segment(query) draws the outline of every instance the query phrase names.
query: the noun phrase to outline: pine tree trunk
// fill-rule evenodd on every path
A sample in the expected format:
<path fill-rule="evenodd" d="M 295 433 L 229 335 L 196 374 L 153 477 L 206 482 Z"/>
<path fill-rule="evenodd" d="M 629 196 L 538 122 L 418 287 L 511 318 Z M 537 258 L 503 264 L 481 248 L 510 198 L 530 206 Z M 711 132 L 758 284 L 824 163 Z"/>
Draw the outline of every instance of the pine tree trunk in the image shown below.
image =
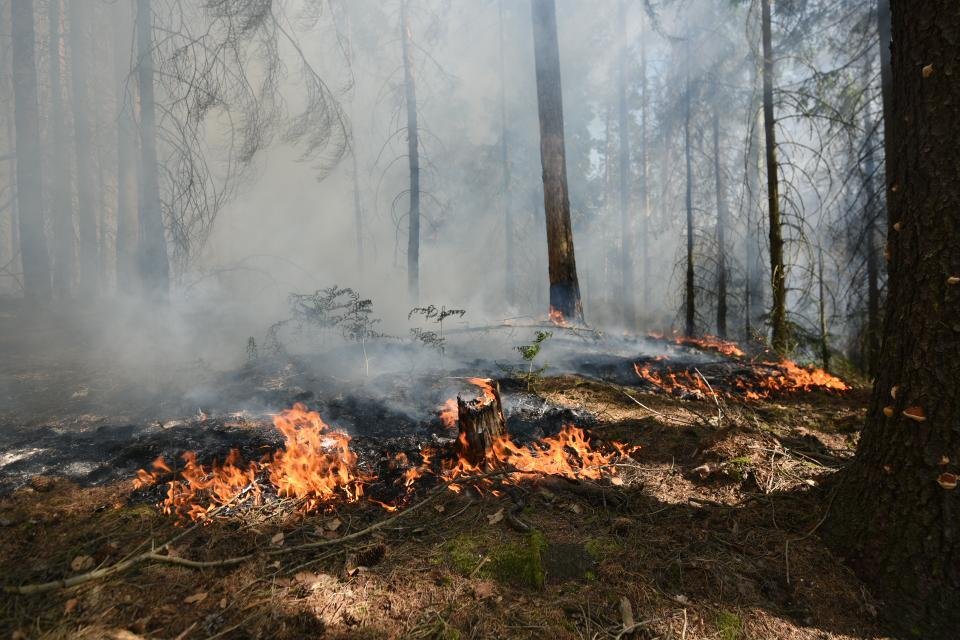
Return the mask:
<path fill-rule="evenodd" d="M 152 0 L 137 0 L 136 31 L 138 58 L 138 87 L 140 99 L 140 145 L 141 157 L 139 190 L 138 243 L 137 253 L 141 282 L 145 293 L 150 297 L 165 298 L 169 291 L 170 271 L 160 193 L 157 151 L 156 109 L 154 91 L 154 72 L 152 26 Z"/>
<path fill-rule="evenodd" d="M 498 7 L 500 83 L 501 155 L 501 203 L 504 222 L 505 262 L 505 299 L 508 305 L 512 307 L 516 302 L 515 280 L 516 276 L 514 240 L 515 233 L 510 194 L 510 172 L 508 146 L 508 135 L 507 112 L 506 106 L 504 16 L 504 0 L 499 0 Z"/>
<path fill-rule="evenodd" d="M 868 135 L 865 141 L 865 152 L 863 186 L 866 201 L 863 210 L 864 251 L 866 255 L 867 287 L 867 325 L 865 345 L 867 372 L 873 376 L 877 373 L 881 334 L 879 275 L 880 266 L 876 240 L 877 229 L 876 220 L 879 210 L 874 178 L 876 166 L 870 132 L 874 129 L 868 115 L 864 117 L 864 125 Z"/>
<path fill-rule="evenodd" d="M 35 47 L 34 4 L 32 0 L 15 0 L 11 4 L 12 54 L 14 106 L 14 126 L 16 134 L 16 150 L 17 198 L 19 218 L 19 236 L 25 298 L 33 302 L 45 301 L 51 297 L 51 282 L 48 255 L 44 230 L 42 199 L 42 171 L 40 125 Z"/>
<path fill-rule="evenodd" d="M 693 187 L 691 125 L 691 102 L 690 59 L 689 43 L 687 43 L 685 52 L 686 82 L 684 98 L 684 152 L 686 173 L 685 196 L 686 220 L 686 268 L 685 291 L 685 335 L 689 337 L 694 335 L 696 314 L 695 305 L 694 239 L 693 210 Z"/>
<path fill-rule="evenodd" d="M 50 154 L 52 199 L 53 265 L 53 290 L 56 296 L 64 297 L 70 294 L 74 279 L 75 258 L 73 208 L 70 171 L 66 150 L 69 146 L 64 107 L 64 70 L 66 54 L 63 39 L 64 20 L 62 0 L 50 0 L 48 7 L 49 47 L 49 79 L 51 91 L 52 149 Z"/>
<path fill-rule="evenodd" d="M 86 300 L 96 296 L 99 288 L 99 254 L 95 191 L 94 156 L 90 118 L 90 45 L 88 13 L 91 7 L 83 2 L 69 1 L 68 5 L 69 13 L 69 37 L 71 61 L 71 87 L 76 159 L 78 227 L 79 231 L 79 296 Z"/>
<path fill-rule="evenodd" d="M 649 229 L 650 199 L 648 184 L 648 103 L 646 33 L 641 22 L 640 45 L 641 133 L 639 159 L 639 183 L 638 188 L 641 200 L 640 215 L 641 222 L 640 235 L 640 250 L 642 269 L 642 291 L 641 304 L 644 310 L 650 307 L 650 280 Z M 641 11 L 641 21 L 643 15 Z"/>
<path fill-rule="evenodd" d="M 825 286 L 822 249 L 818 249 L 818 305 L 819 327 L 820 333 L 819 337 L 822 368 L 826 371 L 830 371 L 830 356 L 826 310 L 826 290 Z"/>
<path fill-rule="evenodd" d="M 532 15 L 540 132 L 549 269 L 551 311 L 561 314 L 564 319 L 578 323 L 583 323 L 583 313 L 576 267 L 566 170 L 561 79 L 556 17 L 554 0 L 532 0 Z"/>
<path fill-rule="evenodd" d="M 761 265 L 760 237 L 758 226 L 762 216 L 758 216 L 763 209 L 758 206 L 760 161 L 758 128 L 760 120 L 758 110 L 762 108 L 761 102 L 751 104 L 757 117 L 749 132 L 746 162 L 746 182 L 747 186 L 745 244 L 746 255 L 745 302 L 745 335 L 748 340 L 753 338 L 754 326 L 760 324 L 764 311 L 764 292 L 765 288 Z M 761 74 L 754 64 L 751 87 L 756 87 Z"/>
<path fill-rule="evenodd" d="M 844 554 L 882 600 L 889 619 L 911 637 L 946 640 L 956 638 L 960 623 L 960 495 L 955 483 L 960 470 L 960 339 L 960 190 L 956 178 L 960 160 L 960 85 L 951 71 L 960 68 L 960 23 L 953 0 L 930 0 L 921 12 L 912 2 L 891 2 L 893 43 L 893 120 L 905 126 L 896 128 L 890 165 L 891 196 L 889 211 L 901 230 L 889 233 L 889 283 L 878 375 L 855 461 L 844 471 L 822 532 L 838 552 Z"/>
<path fill-rule="evenodd" d="M 727 204 L 722 174 L 720 153 L 719 106 L 714 104 L 712 127 L 713 133 L 714 167 L 717 214 L 716 232 L 717 252 L 717 316 L 716 320 L 717 330 L 717 335 L 722 338 L 726 338 L 727 332 L 727 285 L 726 246 L 725 233 L 727 222 Z"/>
<path fill-rule="evenodd" d="M 627 100 L 627 46 L 626 27 L 627 13 L 625 0 L 620 0 L 618 4 L 618 117 L 619 139 L 619 195 L 621 248 L 620 265 L 621 280 L 620 287 L 620 297 L 622 302 L 624 326 L 629 330 L 634 329 L 636 324 L 636 313 L 634 296 L 633 233 L 632 214 L 630 210 L 630 138 L 629 115 Z"/>
<path fill-rule="evenodd" d="M 401 36 L 404 76 L 404 89 L 407 124 L 408 156 L 410 185 L 409 192 L 408 245 L 407 261 L 408 273 L 408 294 L 412 304 L 417 304 L 419 300 L 420 283 L 419 278 L 420 224 L 420 179 L 417 100 L 413 63 L 413 45 L 406 0 L 401 0 Z"/>
<path fill-rule="evenodd" d="M 775 352 L 781 356 L 785 356 L 789 348 L 788 328 L 786 313 L 786 277 L 783 252 L 784 248 L 780 207 L 773 98 L 773 77 L 774 69 L 771 36 L 771 0 L 761 0 L 762 12 L 763 80 L 763 96 L 769 226 L 769 244 L 771 271 L 772 304 L 770 318 L 772 333 L 771 343 Z"/>
<path fill-rule="evenodd" d="M 892 114 L 893 104 L 893 86 L 891 56 L 891 25 L 890 0 L 877 0 L 877 12 L 880 55 L 881 89 L 884 130 L 884 158 L 893 158 L 892 142 L 896 134 L 895 130 L 896 124 Z M 886 180 L 889 189 L 890 179 Z"/>
<path fill-rule="evenodd" d="M 137 276 L 137 232 L 138 165 L 135 121 L 136 87 L 128 81 L 131 71 L 131 55 L 130 46 L 133 29 L 132 2 L 119 2 L 113 7 L 114 51 L 114 77 L 117 83 L 117 188 L 116 271 L 117 289 L 125 293 L 131 293 L 136 290 Z"/>

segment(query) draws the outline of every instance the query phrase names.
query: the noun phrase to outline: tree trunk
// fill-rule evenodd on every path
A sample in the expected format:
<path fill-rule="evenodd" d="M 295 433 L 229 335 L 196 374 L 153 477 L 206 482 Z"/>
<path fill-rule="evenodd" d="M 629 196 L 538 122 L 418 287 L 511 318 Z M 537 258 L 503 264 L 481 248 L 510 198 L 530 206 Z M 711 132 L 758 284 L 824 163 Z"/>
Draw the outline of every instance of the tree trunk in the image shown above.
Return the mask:
<path fill-rule="evenodd" d="M 826 314 L 826 294 L 823 267 L 823 260 L 822 249 L 818 249 L 818 304 L 819 326 L 820 334 L 819 336 L 822 368 L 826 371 L 830 371 L 830 356 L 827 321 Z"/>
<path fill-rule="evenodd" d="M 881 88 L 884 130 L 884 158 L 893 158 L 893 148 L 892 144 L 896 134 L 895 130 L 896 124 L 892 114 L 893 104 L 893 86 L 891 56 L 891 25 L 890 0 L 877 0 L 878 36 L 879 34 L 880 56 Z M 888 190 L 891 182 L 887 177 L 886 181 Z M 885 161 L 885 168 L 889 163 Z M 886 198 L 889 199 L 889 191 Z"/>
<path fill-rule="evenodd" d="M 686 173 L 685 198 L 686 216 L 686 269 L 685 292 L 685 335 L 689 337 L 694 336 L 696 315 L 695 306 L 694 240 L 693 217 L 693 199 L 692 146 L 690 137 L 692 88 L 690 78 L 690 59 L 689 42 L 687 42 L 685 55 L 686 83 L 684 98 L 684 150 Z"/>
<path fill-rule="evenodd" d="M 420 179 L 417 102 L 413 63 L 413 44 L 407 8 L 407 0 L 401 0 L 401 36 L 404 76 L 404 90 L 407 122 L 408 155 L 410 184 L 409 191 L 409 225 L 407 265 L 408 269 L 408 292 L 411 304 L 417 304 L 419 300 L 420 200 Z"/>
<path fill-rule="evenodd" d="M 957 637 L 960 620 L 960 498 L 956 483 L 960 468 L 960 385 L 960 323 L 960 187 L 955 179 L 960 162 L 960 85 L 949 71 L 960 68 L 960 25 L 953 0 L 932 0 L 919 12 L 914 4 L 901 0 L 891 2 L 893 26 L 893 121 L 905 124 L 896 128 L 891 159 L 891 218 L 900 225 L 889 235 L 889 283 L 879 367 L 870 408 L 854 462 L 844 471 L 822 532 L 838 552 L 844 554 L 884 602 L 889 619 L 902 628 L 905 636 L 947 640 Z"/>
<path fill-rule="evenodd" d="M 641 22 L 640 46 L 641 134 L 639 160 L 639 189 L 641 202 L 640 215 L 641 222 L 640 235 L 640 251 L 642 267 L 642 290 L 641 305 L 646 310 L 650 305 L 650 284 L 649 227 L 650 201 L 648 185 L 648 105 L 647 70 L 646 33 Z M 641 12 L 641 20 L 645 13 Z"/>
<path fill-rule="evenodd" d="M 715 103 L 712 118 L 715 185 L 717 214 L 716 231 L 717 253 L 717 316 L 716 320 L 717 334 L 720 338 L 726 338 L 727 332 L 727 279 L 725 231 L 727 222 L 727 204 L 721 167 L 719 119 L 719 107 Z"/>
<path fill-rule="evenodd" d="M 516 301 L 515 281 L 516 275 L 515 271 L 514 238 L 515 234 L 510 193 L 510 172 L 508 148 L 508 130 L 506 105 L 504 15 L 504 1 L 500 0 L 498 6 L 500 85 L 501 153 L 501 203 L 504 223 L 505 261 L 505 298 L 508 305 L 513 306 Z"/>
<path fill-rule="evenodd" d="M 138 58 L 138 87 L 140 99 L 140 148 L 141 152 L 138 229 L 138 259 L 140 276 L 144 292 L 151 297 L 165 298 L 169 291 L 170 270 L 160 195 L 157 150 L 156 110 L 154 92 L 154 72 L 152 26 L 152 0 L 137 0 L 136 31 Z"/>
<path fill-rule="evenodd" d="M 83 2 L 69 1 L 69 37 L 71 60 L 71 87 L 76 159 L 78 228 L 79 232 L 79 296 L 85 300 L 95 297 L 99 288 L 99 264 L 97 218 L 94 187 L 95 183 L 92 136 L 90 117 L 90 41 L 88 13 L 91 7 Z"/>
<path fill-rule="evenodd" d="M 567 183 L 560 65 L 555 6 L 554 0 L 532 0 L 532 15 L 541 145 L 541 155 L 549 263 L 550 305 L 552 314 L 559 313 L 563 319 L 583 323 L 583 313 L 577 275 Z"/>
<path fill-rule="evenodd" d="M 770 318 L 772 330 L 772 346 L 775 352 L 781 356 L 786 356 L 789 346 L 788 329 L 786 313 L 786 277 L 783 252 L 784 248 L 778 186 L 778 166 L 776 156 L 775 123 L 773 101 L 773 74 L 774 70 L 771 37 L 771 0 L 761 0 L 762 14 L 763 82 L 763 101 L 766 159 L 768 211 L 769 215 L 769 244 L 771 271 L 772 304 Z"/>
<path fill-rule="evenodd" d="M 480 466 L 484 464 L 495 442 L 507 432 L 502 406 L 499 384 L 493 380 L 487 380 L 490 386 L 481 397 L 468 401 L 463 401 L 459 395 L 457 399 L 458 411 L 458 447 L 460 455 L 473 465 Z"/>
<path fill-rule="evenodd" d="M 116 271 L 117 289 L 125 293 L 131 293 L 136 289 L 137 276 L 137 204 L 138 192 L 137 149 L 134 111 L 136 102 L 135 88 L 128 80 L 131 70 L 131 53 L 129 49 L 133 30 L 132 3 L 119 2 L 113 7 L 114 51 L 114 75 L 117 85 L 117 188 Z"/>
<path fill-rule="evenodd" d="M 879 355 L 881 335 L 879 275 L 880 266 L 877 253 L 876 240 L 877 227 L 876 220 L 879 210 L 874 179 L 876 169 L 871 136 L 873 125 L 868 116 L 864 117 L 864 126 L 868 136 L 865 141 L 864 182 L 865 203 L 863 209 L 863 221 L 864 249 L 866 256 L 867 286 L 867 326 L 865 344 L 867 372 L 871 375 L 876 375 Z"/>
<path fill-rule="evenodd" d="M 42 172 L 39 107 L 37 88 L 37 71 L 35 55 L 34 5 L 32 0 L 15 0 L 11 5 L 12 55 L 14 106 L 14 121 L 17 159 L 16 163 L 20 250 L 23 269 L 23 284 L 25 297 L 32 302 L 46 301 L 51 297 L 51 285 L 49 261 L 44 230 L 42 203 Z"/>
<path fill-rule="evenodd" d="M 745 335 L 748 340 L 753 339 L 754 325 L 761 324 L 764 311 L 764 282 L 760 260 L 760 236 L 758 226 L 762 216 L 756 216 L 763 210 L 758 205 L 760 161 L 758 126 L 760 121 L 758 110 L 760 103 L 752 103 L 753 114 L 758 116 L 749 133 L 745 171 L 747 188 L 745 244 L 746 254 L 745 302 Z M 751 87 L 756 87 L 760 74 L 756 64 L 753 67 Z"/>
<path fill-rule="evenodd" d="M 618 117 L 619 139 L 619 193 L 621 249 L 620 264 L 621 279 L 620 288 L 620 297 L 622 302 L 624 326 L 629 330 L 634 329 L 636 324 L 636 313 L 634 296 L 633 233 L 632 215 L 630 209 L 630 140 L 629 113 L 627 101 L 627 62 L 628 52 L 626 32 L 627 13 L 625 0 L 619 0 L 618 7 Z"/>
<path fill-rule="evenodd" d="M 66 150 L 69 146 L 63 94 L 66 53 L 63 41 L 63 0 L 50 0 L 48 8 L 49 48 L 49 79 L 51 91 L 52 149 L 50 154 L 52 199 L 53 265 L 53 292 L 61 298 L 70 294 L 74 279 L 75 252 L 74 239 L 73 204 L 71 184 L 71 175 Z"/>

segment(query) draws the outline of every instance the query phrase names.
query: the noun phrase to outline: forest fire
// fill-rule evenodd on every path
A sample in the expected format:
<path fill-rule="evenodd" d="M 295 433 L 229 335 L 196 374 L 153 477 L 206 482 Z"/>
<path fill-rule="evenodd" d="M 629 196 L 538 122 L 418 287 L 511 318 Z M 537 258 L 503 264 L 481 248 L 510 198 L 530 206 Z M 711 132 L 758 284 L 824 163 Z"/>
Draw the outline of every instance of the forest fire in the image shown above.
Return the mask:
<path fill-rule="evenodd" d="M 552 306 L 551 306 L 549 310 L 548 317 L 549 322 L 559 327 L 568 327 L 569 325 L 563 313 L 558 309 Z"/>
<path fill-rule="evenodd" d="M 678 345 L 695 347 L 702 350 L 716 352 L 726 356 L 740 358 L 746 355 L 744 351 L 734 342 L 722 339 L 708 334 L 698 338 L 676 335 L 668 337 L 661 333 L 656 332 L 652 332 L 647 334 L 649 338 L 660 340 L 670 341 Z"/>

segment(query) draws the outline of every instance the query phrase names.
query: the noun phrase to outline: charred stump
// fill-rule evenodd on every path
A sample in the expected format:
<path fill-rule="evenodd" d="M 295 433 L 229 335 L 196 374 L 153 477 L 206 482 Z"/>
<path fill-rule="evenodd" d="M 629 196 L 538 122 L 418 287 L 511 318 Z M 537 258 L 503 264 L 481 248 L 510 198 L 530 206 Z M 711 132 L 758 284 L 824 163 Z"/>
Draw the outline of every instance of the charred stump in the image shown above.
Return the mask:
<path fill-rule="evenodd" d="M 482 390 L 481 396 L 465 402 L 459 395 L 457 398 L 459 439 L 458 437 L 459 454 L 470 463 L 477 466 L 483 465 L 495 442 L 506 434 L 505 418 L 503 414 L 499 384 L 492 379 L 476 381 Z"/>

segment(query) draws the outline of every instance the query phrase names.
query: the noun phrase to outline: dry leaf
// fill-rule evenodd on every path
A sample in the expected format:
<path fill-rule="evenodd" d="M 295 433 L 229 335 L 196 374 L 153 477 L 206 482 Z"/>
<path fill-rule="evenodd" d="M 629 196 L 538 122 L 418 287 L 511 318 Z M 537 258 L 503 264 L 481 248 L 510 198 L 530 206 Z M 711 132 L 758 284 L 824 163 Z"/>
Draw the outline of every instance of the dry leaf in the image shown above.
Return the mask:
<path fill-rule="evenodd" d="M 958 476 L 955 474 L 946 472 L 939 475 L 937 480 L 938 484 L 944 489 L 949 490 L 955 490 L 958 484 Z"/>
<path fill-rule="evenodd" d="M 475 597 L 482 599 L 492 598 L 495 594 L 495 584 L 489 580 L 483 580 L 474 585 L 473 590 Z"/>
<path fill-rule="evenodd" d="M 615 486 L 621 486 L 625 483 L 624 482 L 622 478 L 618 476 L 612 476 L 610 479 L 611 484 Z"/>
<path fill-rule="evenodd" d="M 921 407 L 917 406 L 907 407 L 903 412 L 904 417 L 913 420 L 917 422 L 924 422 L 926 418 L 924 411 Z"/>
<path fill-rule="evenodd" d="M 332 531 L 336 531 L 342 525 L 342 521 L 338 518 L 334 518 L 334 519 L 327 521 L 325 527 L 326 525 L 327 530 Z"/>
<path fill-rule="evenodd" d="M 271 539 L 271 543 L 275 546 L 282 546 L 284 541 L 284 536 L 283 532 L 277 532 Z"/>
<path fill-rule="evenodd" d="M 219 605 L 220 609 L 225 609 L 227 606 L 227 600 L 225 597 L 220 600 Z"/>
<path fill-rule="evenodd" d="M 896 398 L 899 392 L 899 385 L 894 385 L 890 390 L 890 394 L 893 399 L 897 399 Z"/>
<path fill-rule="evenodd" d="M 435 504 L 434 507 L 435 511 L 439 513 L 444 513 L 445 511 L 445 506 L 441 504 Z"/>
<path fill-rule="evenodd" d="M 77 608 L 80 601 L 76 598 L 71 598 L 66 601 L 64 608 L 63 615 L 69 615 L 73 613 Z"/>
<path fill-rule="evenodd" d="M 206 599 L 209 594 L 206 592 L 199 592 L 192 595 L 186 597 L 183 601 L 186 604 L 194 604 L 199 603 Z"/>
<path fill-rule="evenodd" d="M 631 603 L 629 599 L 625 596 L 621 596 L 619 604 L 619 608 L 624 629 L 632 629 L 635 625 L 635 620 Z"/>
<path fill-rule="evenodd" d="M 501 509 L 495 513 L 491 515 L 487 516 L 488 523 L 492 525 L 497 523 L 503 520 L 504 516 L 504 509 Z"/>
<path fill-rule="evenodd" d="M 887 406 L 882 409 L 883 414 L 887 417 L 892 417 L 895 413 L 895 408 L 892 406 Z"/>
<path fill-rule="evenodd" d="M 927 78 L 931 77 L 934 73 L 934 68 L 933 64 L 929 64 L 922 68 L 922 77 Z"/>
<path fill-rule="evenodd" d="M 86 571 L 92 568 L 94 564 L 94 561 L 92 557 L 85 555 L 78 555 L 70 562 L 70 568 L 75 572 Z"/>
<path fill-rule="evenodd" d="M 950 285 L 955 285 L 960 284 L 960 276 L 951 276 L 947 278 L 947 284 Z"/>

